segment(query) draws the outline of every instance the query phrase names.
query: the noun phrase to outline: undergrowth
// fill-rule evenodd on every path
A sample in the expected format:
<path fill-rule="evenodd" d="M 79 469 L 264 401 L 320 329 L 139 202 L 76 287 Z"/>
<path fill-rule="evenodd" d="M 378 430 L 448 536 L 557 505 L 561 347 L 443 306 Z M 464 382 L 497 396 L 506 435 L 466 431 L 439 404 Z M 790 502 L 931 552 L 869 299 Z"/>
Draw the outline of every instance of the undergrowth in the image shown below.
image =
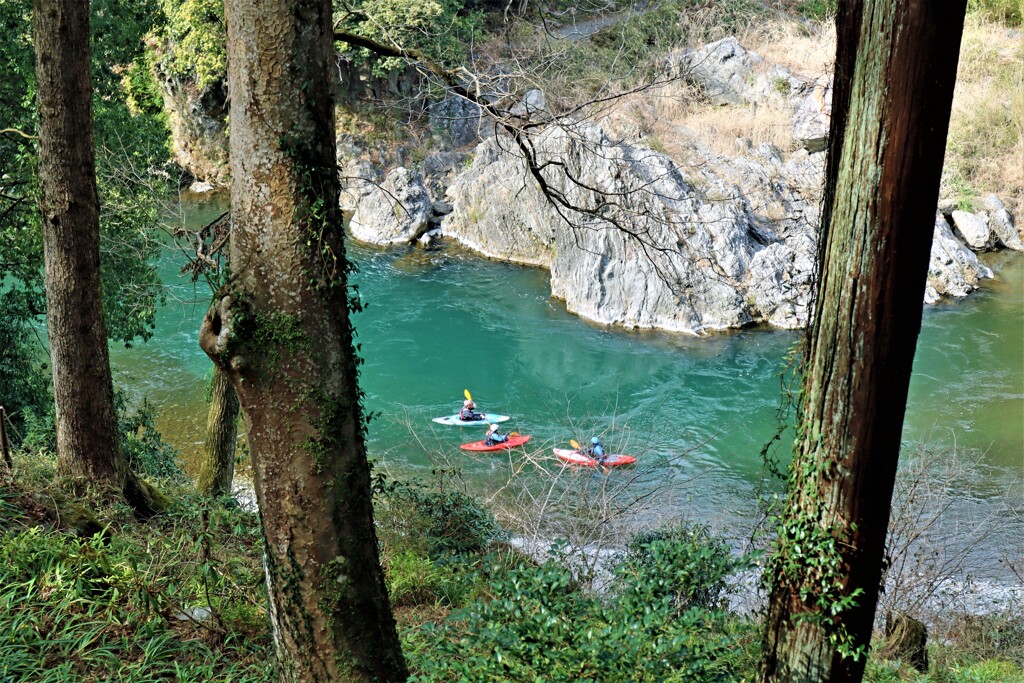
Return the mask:
<path fill-rule="evenodd" d="M 231 680 L 246 683 L 273 680 L 272 649 L 263 596 L 263 579 L 258 550 L 262 543 L 257 517 L 236 507 L 202 500 L 185 488 L 174 489 L 175 507 L 146 524 L 134 521 L 126 505 L 88 511 L 89 518 L 105 522 L 75 529 L 69 526 L 89 502 L 70 504 L 57 488 L 38 488 L 39 481 L 52 472 L 53 459 L 44 452 L 15 458 L 15 473 L 20 485 L 0 487 L 0 601 L 0 681 L 72 682 L 77 681 L 181 681 Z"/>
<path fill-rule="evenodd" d="M 583 589 L 558 543 L 542 563 L 512 548 L 491 514 L 479 502 L 447 484 L 380 481 L 375 490 L 378 532 L 388 585 L 413 681 L 651 681 L 707 683 L 753 680 L 759 647 L 758 623 L 728 610 L 726 598 L 736 587 L 735 572 L 752 566 L 704 525 L 680 522 L 629 538 L 614 561 L 613 580 L 605 592 Z M 223 681 L 258 683 L 277 679 L 261 558 L 263 542 L 258 517 L 229 500 L 204 500 L 179 479 L 157 480 L 176 502 L 168 512 L 141 523 L 127 506 L 71 496 L 57 485 L 52 454 L 17 452 L 13 478 L 0 485 L 0 681 L 76 682 Z M 932 650 L 933 672 L 919 676 L 897 662 L 871 660 L 866 680 L 881 683 L 1007 683 L 1024 680 L 1022 641 L 1024 618 L 1009 616 L 966 618 Z M 83 508 L 92 525 L 76 523 Z"/>

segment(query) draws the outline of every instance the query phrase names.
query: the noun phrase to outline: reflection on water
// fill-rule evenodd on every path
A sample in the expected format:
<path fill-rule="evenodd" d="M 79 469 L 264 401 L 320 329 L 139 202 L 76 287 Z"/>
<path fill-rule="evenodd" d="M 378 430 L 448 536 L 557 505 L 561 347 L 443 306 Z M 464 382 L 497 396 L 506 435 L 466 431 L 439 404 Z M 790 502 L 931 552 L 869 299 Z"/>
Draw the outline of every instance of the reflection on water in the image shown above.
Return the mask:
<path fill-rule="evenodd" d="M 753 330 L 698 339 L 654 332 L 624 332 L 591 325 L 567 313 L 549 294 L 546 272 L 481 260 L 459 252 L 381 251 L 352 247 L 361 272 L 355 277 L 367 309 L 355 319 L 365 363 L 360 374 L 369 409 L 380 414 L 369 426 L 370 451 L 393 471 L 429 472 L 432 454 L 441 451 L 458 461 L 478 488 L 486 490 L 495 462 L 460 458 L 457 443 L 482 438 L 482 429 L 437 427 L 428 418 L 455 412 L 467 388 L 482 408 L 515 416 L 508 428 L 532 434 L 539 449 L 600 433 L 614 451 L 637 454 L 665 482 L 699 480 L 681 495 L 691 511 L 728 522 L 750 516 L 753 492 L 762 469 L 759 452 L 775 430 L 782 367 L 788 350 L 801 336 L 794 332 Z M 908 439 L 944 443 L 983 454 L 986 463 L 1011 470 L 1011 478 L 1024 476 L 1024 256 L 1013 254 L 994 257 L 998 278 L 969 299 L 927 308 L 912 380 L 905 435 Z M 160 273 L 172 286 L 170 303 L 160 311 L 155 339 L 131 350 L 112 349 L 117 380 L 155 404 L 164 434 L 188 457 L 199 447 L 205 422 L 205 388 L 211 365 L 196 343 L 198 324 L 210 298 L 204 284 L 194 285 L 177 276 L 181 256 L 168 249 Z M 197 225 L 220 214 L 221 206 L 200 206 L 190 218 Z"/>

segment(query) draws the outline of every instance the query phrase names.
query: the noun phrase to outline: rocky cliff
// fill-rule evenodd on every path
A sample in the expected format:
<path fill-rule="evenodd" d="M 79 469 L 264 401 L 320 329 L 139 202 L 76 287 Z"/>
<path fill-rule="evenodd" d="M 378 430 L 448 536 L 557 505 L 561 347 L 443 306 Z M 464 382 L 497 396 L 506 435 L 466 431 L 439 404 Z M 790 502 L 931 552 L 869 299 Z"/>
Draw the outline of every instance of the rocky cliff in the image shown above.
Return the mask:
<path fill-rule="evenodd" d="M 792 111 L 792 134 L 802 148 L 786 156 L 769 145 L 754 146 L 739 139 L 734 154 L 720 154 L 703 145 L 684 126 L 675 128 L 672 158 L 632 138 L 629 143 L 590 121 L 562 121 L 547 126 L 533 141 L 547 194 L 530 172 L 519 149 L 509 138 L 492 135 L 478 145 L 472 164 L 454 179 L 442 204 L 452 210 L 441 222 L 441 233 L 490 258 L 542 267 L 550 270 L 552 295 L 564 300 L 569 310 L 593 321 L 633 328 L 657 328 L 697 334 L 759 323 L 795 329 L 808 323 L 823 177 L 824 147 L 831 87 L 827 80 L 806 79 L 768 64 L 730 39 L 668 57 L 667 71 L 702 87 L 710 98 L 725 103 L 779 100 Z M 943 296 L 964 296 L 992 273 L 972 251 L 1003 247 L 1022 249 L 1019 232 L 1005 208 L 994 196 L 986 199 L 986 211 L 974 214 L 950 209 L 937 212 L 925 300 L 931 303 Z M 427 230 L 429 200 L 417 175 L 389 175 L 381 190 L 371 191 L 356 203 L 355 238 L 379 244 L 414 241 Z"/>

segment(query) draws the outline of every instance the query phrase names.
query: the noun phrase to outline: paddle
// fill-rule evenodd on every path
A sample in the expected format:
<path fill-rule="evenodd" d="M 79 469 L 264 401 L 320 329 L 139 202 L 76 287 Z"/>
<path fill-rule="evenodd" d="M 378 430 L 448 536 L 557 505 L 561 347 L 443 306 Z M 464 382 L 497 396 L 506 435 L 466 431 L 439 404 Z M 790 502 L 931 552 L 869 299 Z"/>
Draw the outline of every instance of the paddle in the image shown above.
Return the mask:
<path fill-rule="evenodd" d="M 472 396 L 468 389 L 464 389 L 464 395 L 467 400 L 472 401 L 473 401 Z M 482 413 L 478 413 L 481 415 L 481 419 L 486 419 L 486 414 Z"/>

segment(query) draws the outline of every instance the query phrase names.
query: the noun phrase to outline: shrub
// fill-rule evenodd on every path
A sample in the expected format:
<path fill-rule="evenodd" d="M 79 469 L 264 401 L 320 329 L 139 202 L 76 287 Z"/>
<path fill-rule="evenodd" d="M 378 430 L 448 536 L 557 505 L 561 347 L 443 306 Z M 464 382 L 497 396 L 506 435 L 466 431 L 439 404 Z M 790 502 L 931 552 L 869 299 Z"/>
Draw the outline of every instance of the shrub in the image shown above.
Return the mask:
<path fill-rule="evenodd" d="M 652 681 L 696 682 L 735 681 L 752 674 L 757 639 L 754 627 L 723 612 L 696 606 L 681 608 L 672 594 L 654 589 L 659 577 L 671 572 L 660 553 L 651 556 L 652 574 L 622 574 L 619 579 L 626 583 L 619 595 L 603 596 L 580 592 L 570 570 L 558 563 L 497 569 L 487 585 L 488 595 L 480 597 L 439 625 L 429 624 L 406 634 L 406 650 L 414 675 L 411 681 L 489 680 L 512 681 L 550 680 L 647 682 Z"/>
<path fill-rule="evenodd" d="M 178 451 L 165 441 L 155 426 L 155 410 L 145 399 L 134 409 L 129 408 L 123 395 L 119 391 L 115 396 L 115 407 L 117 411 L 118 425 L 124 454 L 132 470 L 142 475 L 162 478 L 183 479 L 184 475 L 177 461 Z"/>
<path fill-rule="evenodd" d="M 447 563 L 441 563 L 405 550 L 387 558 L 385 568 L 388 591 L 392 605 L 398 607 L 425 605 L 441 605 L 447 607 L 457 606 L 463 603 L 469 589 L 470 581 L 470 572 L 459 572 L 460 566 Z"/>
<path fill-rule="evenodd" d="M 436 491 L 419 484 L 402 483 L 391 486 L 381 494 L 378 517 L 379 535 L 386 550 L 390 546 L 403 550 L 420 550 L 432 559 L 437 559 L 449 554 L 464 554 L 481 552 L 497 537 L 500 529 L 492 513 L 468 495 L 456 490 Z"/>
<path fill-rule="evenodd" d="M 616 571 L 619 579 L 626 582 L 638 603 L 670 597 L 673 608 L 680 611 L 693 607 L 700 607 L 711 610 L 721 607 L 727 590 L 726 578 L 741 565 L 731 556 L 728 544 L 722 539 L 714 536 L 706 525 L 681 522 L 672 526 L 636 535 L 630 541 Z"/>
<path fill-rule="evenodd" d="M 990 20 L 998 21 L 1012 27 L 1020 27 L 1024 22 L 1024 2 L 1020 0 L 968 0 L 968 12 L 979 14 Z"/>

